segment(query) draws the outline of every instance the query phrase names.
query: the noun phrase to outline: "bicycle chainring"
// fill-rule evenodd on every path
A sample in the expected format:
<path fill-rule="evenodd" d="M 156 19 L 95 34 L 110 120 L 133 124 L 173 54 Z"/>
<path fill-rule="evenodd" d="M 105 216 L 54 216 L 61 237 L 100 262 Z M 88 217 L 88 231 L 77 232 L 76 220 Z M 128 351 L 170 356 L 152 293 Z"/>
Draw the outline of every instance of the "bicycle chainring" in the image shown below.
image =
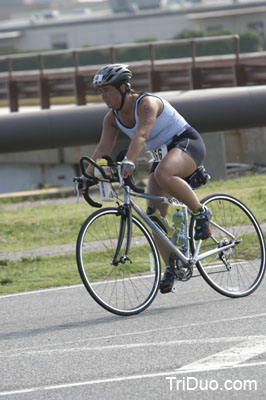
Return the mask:
<path fill-rule="evenodd" d="M 192 277 L 193 273 L 193 265 L 184 265 L 181 260 L 177 258 L 174 254 L 171 254 L 169 261 L 170 265 L 170 267 L 173 273 L 177 280 L 182 281 L 187 281 Z"/>

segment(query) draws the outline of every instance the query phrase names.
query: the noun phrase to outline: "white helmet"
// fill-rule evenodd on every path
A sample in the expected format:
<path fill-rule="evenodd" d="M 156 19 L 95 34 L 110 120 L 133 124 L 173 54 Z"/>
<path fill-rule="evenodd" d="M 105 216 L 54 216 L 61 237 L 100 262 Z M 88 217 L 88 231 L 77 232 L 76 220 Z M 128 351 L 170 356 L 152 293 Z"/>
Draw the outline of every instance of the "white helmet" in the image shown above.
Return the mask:
<path fill-rule="evenodd" d="M 99 88 L 106 85 L 112 85 L 118 87 L 122 86 L 120 85 L 124 83 L 125 83 L 128 88 L 130 88 L 130 80 L 132 76 L 132 72 L 128 69 L 128 65 L 120 64 L 110 64 L 100 69 L 95 75 L 93 81 L 93 86 L 97 88 Z"/>

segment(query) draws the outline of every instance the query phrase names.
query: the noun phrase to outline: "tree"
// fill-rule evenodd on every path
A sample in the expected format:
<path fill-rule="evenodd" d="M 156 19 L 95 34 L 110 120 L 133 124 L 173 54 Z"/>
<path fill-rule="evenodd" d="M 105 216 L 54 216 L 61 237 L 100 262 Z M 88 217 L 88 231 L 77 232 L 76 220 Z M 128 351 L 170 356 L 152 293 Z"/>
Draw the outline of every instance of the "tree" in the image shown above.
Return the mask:
<path fill-rule="evenodd" d="M 197 56 L 209 55 L 228 54 L 235 52 L 234 45 L 233 41 L 227 41 L 215 42 L 198 43 L 196 47 L 196 52 Z M 240 35 L 240 52 L 251 52 L 262 51 L 263 47 L 263 40 L 261 36 L 256 30 L 249 29 Z M 202 37 L 214 36 L 231 35 L 235 33 L 231 30 L 225 29 L 213 30 L 204 32 L 198 29 L 193 30 L 185 30 L 179 34 L 173 37 L 173 39 L 195 38 Z"/>
<path fill-rule="evenodd" d="M 255 52 L 262 51 L 263 49 L 263 39 L 262 37 L 256 30 L 252 29 L 248 29 L 248 30 L 241 34 L 240 35 L 240 51 L 241 53 L 250 52 Z"/>

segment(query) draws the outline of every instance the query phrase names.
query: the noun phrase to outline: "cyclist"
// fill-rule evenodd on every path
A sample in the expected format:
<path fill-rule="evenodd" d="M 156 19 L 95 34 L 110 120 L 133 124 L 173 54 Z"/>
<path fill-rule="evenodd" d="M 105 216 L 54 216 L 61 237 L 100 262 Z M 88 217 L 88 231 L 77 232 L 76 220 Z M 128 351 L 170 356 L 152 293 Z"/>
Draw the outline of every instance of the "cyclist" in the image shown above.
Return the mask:
<path fill-rule="evenodd" d="M 196 195 L 184 179 L 192 174 L 202 162 L 206 152 L 205 145 L 199 133 L 187 123 L 185 119 L 164 99 L 156 95 L 145 93 L 136 93 L 131 87 L 132 74 L 127 65 L 121 64 L 110 64 L 100 69 L 94 77 L 93 82 L 94 87 L 99 89 L 102 97 L 109 109 L 104 118 L 101 139 L 92 156 L 94 160 L 100 158 L 104 155 L 110 155 L 115 144 L 118 134 L 118 128 L 130 137 L 131 141 L 125 157 L 122 162 L 122 174 L 124 178 L 132 174 L 135 168 L 135 162 L 143 147 L 153 152 L 153 160 L 149 174 L 147 191 L 152 194 L 163 196 L 172 196 L 187 205 L 196 216 L 195 240 L 206 239 L 210 236 L 209 222 L 211 215 L 209 210 L 201 205 Z M 163 294 L 171 291 L 174 279 L 169 264 L 169 252 L 159 239 L 155 238 L 157 244 L 166 265 L 165 271 L 160 284 L 160 289 Z M 156 203 L 149 200 L 147 212 L 152 217 L 159 217 L 167 232 L 169 227 L 165 218 L 169 205 Z M 88 173 L 93 174 L 93 169 L 89 166 Z"/>

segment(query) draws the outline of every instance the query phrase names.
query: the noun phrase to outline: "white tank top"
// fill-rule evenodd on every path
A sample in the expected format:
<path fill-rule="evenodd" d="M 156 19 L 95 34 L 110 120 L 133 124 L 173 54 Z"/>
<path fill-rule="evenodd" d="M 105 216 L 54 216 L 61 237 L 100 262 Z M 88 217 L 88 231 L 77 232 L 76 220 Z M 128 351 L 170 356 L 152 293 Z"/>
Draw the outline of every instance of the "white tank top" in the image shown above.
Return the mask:
<path fill-rule="evenodd" d="M 139 96 L 136 101 L 134 113 L 135 115 L 135 125 L 131 128 L 126 127 L 119 119 L 117 110 L 113 110 L 115 116 L 116 122 L 120 130 L 132 139 L 134 138 L 136 131 L 138 123 L 138 105 L 140 100 L 145 96 L 153 96 L 159 98 L 163 103 L 163 109 L 160 115 L 156 119 L 155 123 L 145 143 L 146 150 L 153 150 L 165 144 L 169 144 L 174 135 L 178 136 L 186 130 L 190 126 L 184 118 L 164 99 L 158 96 L 155 96 L 150 94 L 144 93 Z"/>

